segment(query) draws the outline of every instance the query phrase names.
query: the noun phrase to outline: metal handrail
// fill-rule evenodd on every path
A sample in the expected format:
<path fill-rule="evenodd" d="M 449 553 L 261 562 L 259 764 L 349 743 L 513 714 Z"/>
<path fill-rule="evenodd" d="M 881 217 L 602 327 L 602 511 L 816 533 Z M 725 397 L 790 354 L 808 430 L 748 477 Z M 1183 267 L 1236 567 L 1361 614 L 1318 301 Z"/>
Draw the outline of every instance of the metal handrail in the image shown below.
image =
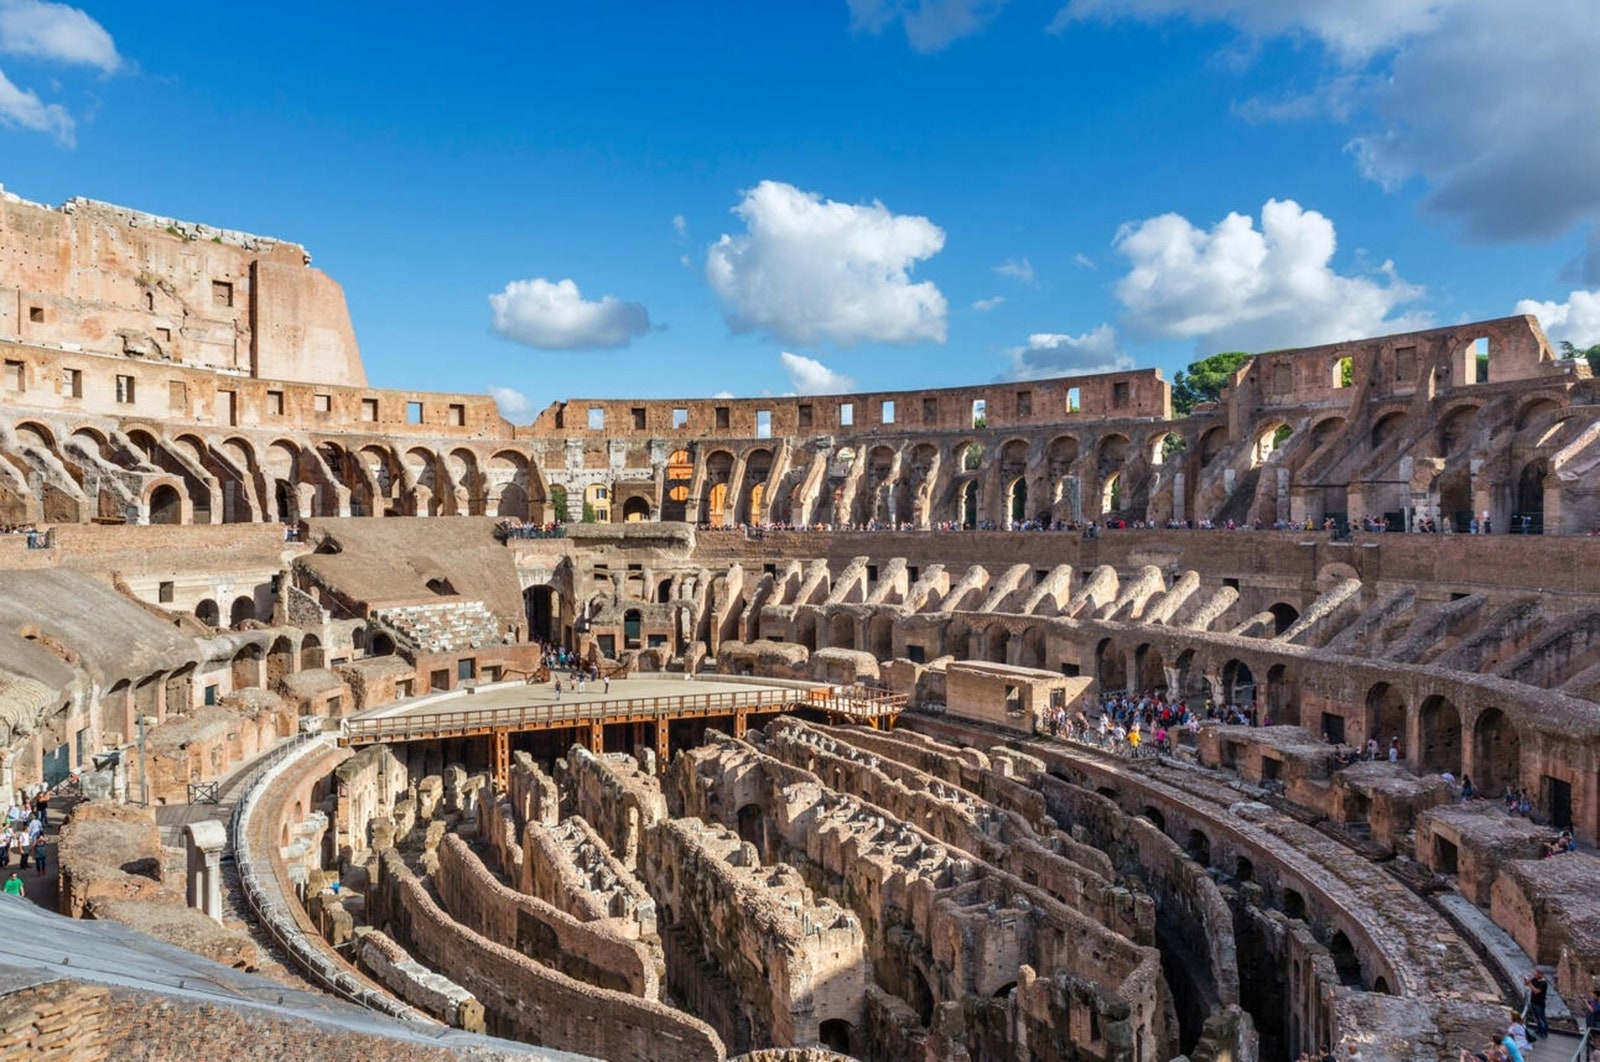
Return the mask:
<path fill-rule="evenodd" d="M 1588 1056 L 1589 1043 L 1596 1030 L 1586 1024 L 1582 1030 L 1579 1046 L 1572 1057 L 1572 1062 L 1585 1062 Z"/>
<path fill-rule="evenodd" d="M 360 743 L 385 740 L 418 740 L 453 734 L 588 722 L 600 719 L 628 722 L 723 714 L 738 711 L 782 710 L 805 706 L 873 720 L 893 715 L 904 709 L 906 695 L 853 690 L 816 697 L 792 690 L 759 690 L 631 698 L 623 700 L 555 701 L 541 704 L 409 714 L 367 719 L 351 718 L 342 722 L 340 738 L 343 743 Z"/>

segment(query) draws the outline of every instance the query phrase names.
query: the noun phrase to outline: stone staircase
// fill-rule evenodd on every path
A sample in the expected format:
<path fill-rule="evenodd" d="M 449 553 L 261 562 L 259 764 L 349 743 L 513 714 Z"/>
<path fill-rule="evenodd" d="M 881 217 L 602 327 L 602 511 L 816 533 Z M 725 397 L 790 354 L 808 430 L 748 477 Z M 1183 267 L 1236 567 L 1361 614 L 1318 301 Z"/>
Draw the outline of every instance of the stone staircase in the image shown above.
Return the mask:
<path fill-rule="evenodd" d="M 397 606 L 375 610 L 371 615 L 375 625 L 391 633 L 398 646 L 415 654 L 428 654 L 462 652 L 502 643 L 503 639 L 500 622 L 482 601 L 473 600 Z"/>

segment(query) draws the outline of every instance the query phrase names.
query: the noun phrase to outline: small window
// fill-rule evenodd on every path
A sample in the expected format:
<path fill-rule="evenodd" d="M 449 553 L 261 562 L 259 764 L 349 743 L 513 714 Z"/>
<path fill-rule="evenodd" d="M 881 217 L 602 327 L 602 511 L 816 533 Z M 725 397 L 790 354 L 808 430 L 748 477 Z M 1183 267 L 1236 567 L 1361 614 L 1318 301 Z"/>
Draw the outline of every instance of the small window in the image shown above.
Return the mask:
<path fill-rule="evenodd" d="M 647 410 L 643 407 L 632 407 L 631 414 L 633 430 L 638 431 L 642 431 L 646 430 L 647 424 Z"/>
<path fill-rule="evenodd" d="M 603 430 L 605 427 L 605 411 L 603 407 L 590 407 L 587 411 L 587 427 L 591 430 Z"/>
<path fill-rule="evenodd" d="M 407 406 L 407 424 L 418 425 L 423 424 L 424 418 L 424 412 L 423 403 L 419 401 L 408 401 Z"/>
<path fill-rule="evenodd" d="M 730 426 L 730 407 L 724 406 L 715 407 L 715 416 L 714 421 L 716 429 L 727 430 Z"/>
<path fill-rule="evenodd" d="M 135 380 L 133 376 L 118 374 L 116 378 L 116 401 L 120 404 L 133 404 L 135 400 Z"/>
<path fill-rule="evenodd" d="M 1130 405 L 1131 393 L 1129 383 L 1124 381 L 1113 383 L 1113 407 L 1119 409 L 1126 408 Z"/>
<path fill-rule="evenodd" d="M 473 658 L 458 659 L 457 674 L 457 679 L 460 681 L 472 680 L 475 676 L 476 662 Z"/>
<path fill-rule="evenodd" d="M 158 586 L 158 602 L 164 604 L 169 604 L 173 602 L 174 598 L 174 582 L 170 581 L 161 581 Z"/>
<path fill-rule="evenodd" d="M 673 429 L 682 429 L 687 425 L 688 419 L 688 409 L 679 407 L 672 410 L 672 419 L 671 423 Z"/>
<path fill-rule="evenodd" d="M 853 426 L 853 403 L 841 403 L 839 407 L 839 421 L 840 425 L 846 427 Z"/>
<path fill-rule="evenodd" d="M 1400 382 L 1409 382 L 1415 378 L 1417 371 L 1417 365 L 1416 346 L 1396 348 L 1395 353 L 1395 381 Z"/>
<path fill-rule="evenodd" d="M 266 411 L 269 416 L 282 416 L 284 412 L 284 392 L 280 390 L 268 390 L 266 398 Z"/>
<path fill-rule="evenodd" d="M 30 323 L 44 323 L 45 316 L 43 307 L 37 306 L 31 306 L 28 311 L 29 319 Z"/>
<path fill-rule="evenodd" d="M 331 412 L 331 396 L 328 394 L 314 394 L 314 411 L 321 413 Z"/>
<path fill-rule="evenodd" d="M 1077 387 L 1069 387 L 1067 394 L 1067 407 L 1066 412 L 1071 413 L 1076 413 L 1080 411 L 1081 407 L 1081 400 L 1080 389 Z"/>
<path fill-rule="evenodd" d="M 866 576 L 869 584 L 877 582 L 878 576 L 878 569 L 876 565 L 869 564 L 866 569 Z"/>
<path fill-rule="evenodd" d="M 895 423 L 896 411 L 894 400 L 884 400 L 881 405 L 881 423 L 885 425 L 891 425 Z"/>
<path fill-rule="evenodd" d="M 1224 577 L 1221 582 L 1225 588 L 1239 589 L 1240 585 L 1240 581 L 1238 578 L 1230 577 Z"/>
<path fill-rule="evenodd" d="M 986 400 L 982 399 L 975 399 L 972 404 L 972 427 L 979 429 L 987 427 L 987 417 Z"/>
<path fill-rule="evenodd" d="M 62 387 L 63 395 L 70 398 L 82 398 L 83 388 L 82 370 L 69 368 L 63 371 Z"/>
<path fill-rule="evenodd" d="M 4 365 L 4 386 L 6 390 L 21 394 L 24 390 L 25 377 L 24 372 L 24 363 L 19 360 L 5 360 Z"/>
<path fill-rule="evenodd" d="M 376 422 L 378 418 L 379 400 L 375 398 L 367 398 L 361 400 L 361 413 L 360 417 L 363 422 Z"/>
<path fill-rule="evenodd" d="M 934 398 L 924 398 L 922 401 L 922 419 L 925 424 L 933 424 L 937 422 L 938 418 L 938 400 Z"/>
<path fill-rule="evenodd" d="M 813 426 L 814 412 L 814 407 L 809 404 L 801 404 L 797 410 L 797 426 L 801 428 L 809 428 Z"/>
<path fill-rule="evenodd" d="M 1020 418 L 1031 417 L 1032 413 L 1032 391 L 1018 391 L 1015 396 L 1016 400 L 1016 415 Z"/>
<path fill-rule="evenodd" d="M 448 423 L 452 426 L 456 426 L 460 427 L 465 425 L 465 407 L 461 404 L 450 404 L 448 407 Z"/>
<path fill-rule="evenodd" d="M 926 650 L 924 646 L 911 644 L 906 644 L 905 649 L 908 660 L 915 664 L 924 664 L 926 661 Z"/>
<path fill-rule="evenodd" d="M 213 304 L 217 307 L 233 307 L 234 291 L 232 282 L 213 280 L 212 285 Z"/>
<path fill-rule="evenodd" d="M 213 706 L 217 704 L 219 692 L 219 687 L 215 684 L 209 684 L 204 687 L 204 704 L 207 706 Z"/>
<path fill-rule="evenodd" d="M 771 438 L 772 431 L 771 418 L 771 410 L 758 410 L 756 414 L 756 438 L 766 439 Z"/>

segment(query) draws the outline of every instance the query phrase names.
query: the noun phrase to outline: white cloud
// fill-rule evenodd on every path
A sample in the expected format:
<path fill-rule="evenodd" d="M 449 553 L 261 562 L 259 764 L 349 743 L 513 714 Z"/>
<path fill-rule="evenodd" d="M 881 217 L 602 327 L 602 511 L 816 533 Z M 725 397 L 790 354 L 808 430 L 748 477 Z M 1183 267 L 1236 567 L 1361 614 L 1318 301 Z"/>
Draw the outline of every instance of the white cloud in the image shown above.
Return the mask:
<path fill-rule="evenodd" d="M 68 64 L 93 66 L 107 73 L 114 72 L 122 63 L 111 36 L 98 22 L 81 10 L 68 5 L 37 0 L 0 0 L 0 53 L 15 55 Z"/>
<path fill-rule="evenodd" d="M 987 312 L 996 308 L 1005 302 L 1005 297 L 997 295 L 992 297 L 980 299 L 975 301 L 971 304 L 971 309 L 978 312 Z"/>
<path fill-rule="evenodd" d="M 1025 345 L 1008 350 L 1013 366 L 1000 380 L 1020 380 L 1119 371 L 1133 368 L 1134 362 L 1121 350 L 1115 331 L 1110 325 L 1103 324 L 1091 331 L 1078 336 L 1044 333 L 1030 335 Z"/>
<path fill-rule="evenodd" d="M 1430 320 L 1421 312 L 1391 316 L 1396 307 L 1418 299 L 1424 291 L 1399 279 L 1390 263 L 1383 264 L 1377 276 L 1343 276 L 1329 267 L 1336 247 L 1335 225 L 1326 216 L 1289 201 L 1269 200 L 1262 209 L 1260 230 L 1249 216 L 1231 213 L 1206 232 L 1179 215 L 1169 214 L 1122 226 L 1114 240 L 1115 249 L 1131 261 L 1132 269 L 1113 289 L 1126 309 L 1125 322 L 1134 332 L 1161 337 L 1194 338 L 1202 351 L 1225 349 L 1261 350 L 1308 345 L 1425 327 Z"/>
<path fill-rule="evenodd" d="M 733 393 L 727 390 L 723 390 L 714 393 L 710 397 L 714 399 L 731 399 L 735 397 Z"/>
<path fill-rule="evenodd" d="M 853 32 L 878 34 L 893 21 L 900 20 L 912 49 L 921 52 L 931 52 L 940 50 L 959 38 L 980 32 L 1004 7 L 1009 0 L 847 0 L 851 15 L 851 24 Z"/>
<path fill-rule="evenodd" d="M 847 393 L 855 389 L 855 380 L 850 376 L 834 371 L 815 359 L 782 351 L 779 356 L 780 362 L 796 393 L 804 395 L 813 395 Z"/>
<path fill-rule="evenodd" d="M 1478 0 L 1071 0 L 1052 24 L 1058 30 L 1089 17 L 1223 21 L 1254 38 L 1299 37 L 1321 42 L 1332 62 L 1316 92 L 1275 102 L 1247 101 L 1239 113 L 1251 119 L 1295 118 L 1323 112 L 1356 129 L 1349 145 L 1364 174 L 1392 189 L 1415 177 L 1426 183 L 1425 208 L 1460 221 L 1469 237 L 1492 240 L 1546 239 L 1600 219 L 1600 137 L 1589 133 L 1600 125 L 1600 25 L 1592 0 L 1540 0 L 1536 3 Z"/>
<path fill-rule="evenodd" d="M 1395 45 L 1411 35 L 1428 30 L 1437 22 L 1442 11 L 1460 0 L 1238 0 L 1071 0 L 1056 15 L 1049 28 L 1060 32 L 1081 19 L 1131 17 L 1154 22 L 1178 17 L 1198 22 L 1226 21 L 1252 36 L 1307 35 L 1317 38 L 1347 60 L 1354 60 Z"/>
<path fill-rule="evenodd" d="M 992 267 L 992 271 L 998 275 L 1013 279 L 1028 286 L 1035 286 L 1037 282 L 1035 272 L 1030 260 L 1025 257 L 1018 259 L 1008 259 L 999 265 Z"/>
<path fill-rule="evenodd" d="M 1098 268 L 1096 262 L 1086 254 L 1080 252 L 1074 255 L 1074 263 L 1080 267 L 1091 270 L 1095 270 Z"/>
<path fill-rule="evenodd" d="M 74 140 L 74 122 L 69 113 L 60 105 L 43 103 L 35 93 L 18 89 L 0 70 L 0 125 L 49 133 L 63 144 L 71 145 Z"/>
<path fill-rule="evenodd" d="M 1531 314 L 1537 317 L 1548 338 L 1558 346 L 1563 340 L 1585 349 L 1600 342 L 1600 291 L 1573 290 L 1565 302 L 1521 300 L 1515 305 L 1516 314 Z"/>
<path fill-rule="evenodd" d="M 504 292 L 488 296 L 493 315 L 492 329 L 504 338 L 540 349 L 575 350 L 625 347 L 637 336 L 649 331 L 648 311 L 641 304 L 624 302 L 609 294 L 596 301 L 584 301 L 574 280 L 564 279 L 553 283 L 543 278 L 508 282 Z"/>
<path fill-rule="evenodd" d="M 745 235 L 724 235 L 708 250 L 706 280 L 728 310 L 727 323 L 736 331 L 759 329 L 782 341 L 811 346 L 824 341 L 847 345 L 862 341 L 896 343 L 946 339 L 946 298 L 932 282 L 911 283 L 910 272 L 916 263 L 937 253 L 944 245 L 944 232 L 925 217 L 892 214 L 880 201 L 864 206 L 831 201 L 782 182 L 764 181 L 746 193 L 734 211 L 748 226 Z"/>
<path fill-rule="evenodd" d="M 688 224 L 684 215 L 680 214 L 675 214 L 672 219 L 672 224 L 675 231 L 679 236 L 684 236 L 687 231 Z"/>
<path fill-rule="evenodd" d="M 514 422 L 521 422 L 532 419 L 532 404 L 525 394 L 508 387 L 490 387 L 489 392 L 494 399 L 502 416 Z"/>

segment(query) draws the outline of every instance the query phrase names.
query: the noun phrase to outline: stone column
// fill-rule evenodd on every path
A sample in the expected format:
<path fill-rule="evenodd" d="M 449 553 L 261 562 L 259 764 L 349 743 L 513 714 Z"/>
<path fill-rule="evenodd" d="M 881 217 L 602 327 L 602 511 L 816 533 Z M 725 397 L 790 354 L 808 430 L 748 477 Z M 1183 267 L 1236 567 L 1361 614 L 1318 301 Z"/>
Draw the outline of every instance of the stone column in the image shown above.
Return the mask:
<path fill-rule="evenodd" d="M 216 820 L 208 820 L 184 826 L 184 835 L 187 864 L 186 898 L 189 907 L 198 909 L 220 924 L 223 920 L 220 860 L 227 838 L 223 824 Z"/>

